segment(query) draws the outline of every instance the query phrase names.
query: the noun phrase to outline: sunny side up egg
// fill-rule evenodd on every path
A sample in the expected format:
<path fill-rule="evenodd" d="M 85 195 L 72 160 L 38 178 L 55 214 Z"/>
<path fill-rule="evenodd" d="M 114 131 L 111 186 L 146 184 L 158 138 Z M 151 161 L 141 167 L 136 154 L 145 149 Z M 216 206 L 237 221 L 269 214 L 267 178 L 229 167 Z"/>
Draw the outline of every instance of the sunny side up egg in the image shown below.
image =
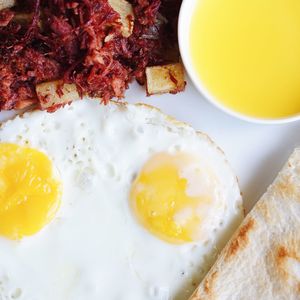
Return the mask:
<path fill-rule="evenodd" d="M 58 180 L 54 177 L 52 164 L 48 157 L 43 153 L 37 150 L 12 144 L 0 143 L 0 236 L 4 236 L 11 239 L 19 239 L 25 236 L 29 236 L 34 234 L 38 231 L 53 218 L 59 206 L 60 202 L 61 186 Z"/>
<path fill-rule="evenodd" d="M 183 300 L 189 297 L 215 259 L 216 255 L 243 217 L 242 203 L 237 181 L 223 154 L 205 135 L 198 133 L 190 127 L 169 118 L 154 108 L 138 105 L 114 105 L 102 106 L 96 101 L 82 100 L 65 107 L 52 114 L 39 111 L 27 113 L 3 124 L 0 131 L 0 298 L 24 300 L 97 300 L 101 299 L 118 300 Z"/>

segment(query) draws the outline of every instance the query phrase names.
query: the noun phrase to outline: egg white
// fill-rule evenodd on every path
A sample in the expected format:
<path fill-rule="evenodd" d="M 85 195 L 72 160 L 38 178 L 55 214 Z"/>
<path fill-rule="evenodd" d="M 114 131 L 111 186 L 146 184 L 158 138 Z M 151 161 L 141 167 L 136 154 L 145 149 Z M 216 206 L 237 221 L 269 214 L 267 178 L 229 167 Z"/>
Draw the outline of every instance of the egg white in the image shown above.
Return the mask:
<path fill-rule="evenodd" d="M 0 237 L 0 299 L 49 300 L 81 300 L 85 299 L 134 300 L 186 300 L 205 274 L 228 237 L 241 221 L 243 214 L 241 197 L 236 178 L 220 150 L 204 135 L 198 133 L 187 125 L 173 121 L 154 108 L 144 106 L 111 104 L 107 106 L 99 105 L 98 101 L 82 100 L 65 107 L 52 114 L 39 111 L 27 113 L 3 124 L 0 130 L 0 141 L 27 145 L 45 152 L 51 158 L 63 184 L 63 195 L 61 207 L 55 219 L 37 234 L 19 241 L 13 241 Z M 150 233 L 138 223 L 130 208 L 128 197 L 132 181 L 143 165 L 154 154 L 160 152 L 176 153 L 177 150 L 199 155 L 216 176 L 218 183 L 216 191 L 221 197 L 219 209 L 210 211 L 210 217 L 204 225 L 204 238 L 200 241 L 180 245 L 168 244 Z"/>

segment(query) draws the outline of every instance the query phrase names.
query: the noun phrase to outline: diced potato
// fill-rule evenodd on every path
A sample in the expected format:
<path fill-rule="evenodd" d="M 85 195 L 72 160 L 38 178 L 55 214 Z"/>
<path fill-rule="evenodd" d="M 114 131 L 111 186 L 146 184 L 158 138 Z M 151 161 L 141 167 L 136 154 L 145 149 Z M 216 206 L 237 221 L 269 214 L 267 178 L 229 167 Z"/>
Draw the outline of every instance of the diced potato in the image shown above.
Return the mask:
<path fill-rule="evenodd" d="M 122 33 L 124 37 L 128 37 L 132 34 L 134 23 L 134 14 L 132 6 L 130 3 L 124 0 L 109 0 L 110 5 L 114 10 L 120 14 L 121 21 L 122 25 Z"/>
<path fill-rule="evenodd" d="M 148 95 L 168 93 L 176 93 L 184 90 L 185 85 L 184 70 L 182 63 L 176 63 L 174 64 L 165 65 L 161 66 L 147 67 L 146 70 L 146 81 L 147 93 Z"/>
<path fill-rule="evenodd" d="M 17 13 L 16 15 L 15 13 L 14 20 L 15 22 L 23 24 L 30 23 L 32 21 L 33 15 L 32 13 Z"/>
<path fill-rule="evenodd" d="M 0 10 L 13 7 L 16 3 L 16 1 L 14 0 L 0 0 Z"/>
<path fill-rule="evenodd" d="M 0 10 L 13 7 L 16 3 L 16 1 L 14 0 L 0 0 Z"/>
<path fill-rule="evenodd" d="M 32 13 L 16 13 L 13 19 L 16 22 L 20 24 L 28 24 L 32 21 L 33 15 Z M 42 28 L 42 23 L 40 19 L 38 22 L 38 25 L 41 30 Z"/>
<path fill-rule="evenodd" d="M 57 93 L 57 89 L 60 85 L 62 81 L 50 81 L 52 82 L 47 82 L 39 84 L 36 87 L 36 92 L 40 102 L 41 108 L 42 109 L 47 109 L 51 107 L 56 105 L 65 104 L 75 100 L 79 99 L 80 97 L 77 91 L 75 84 L 66 84 L 62 85 L 61 90 L 62 94 L 61 96 Z"/>
<path fill-rule="evenodd" d="M 15 105 L 14 109 L 20 110 L 25 109 L 27 109 L 36 104 L 36 100 L 34 99 L 28 99 L 26 100 L 18 101 Z"/>

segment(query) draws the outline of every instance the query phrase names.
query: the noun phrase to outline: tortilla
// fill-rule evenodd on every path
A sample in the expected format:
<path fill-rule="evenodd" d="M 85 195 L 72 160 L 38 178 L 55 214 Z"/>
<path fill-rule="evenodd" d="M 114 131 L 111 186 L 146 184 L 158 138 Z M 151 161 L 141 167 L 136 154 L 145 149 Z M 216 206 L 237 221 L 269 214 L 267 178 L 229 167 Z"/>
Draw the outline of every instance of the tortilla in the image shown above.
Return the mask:
<path fill-rule="evenodd" d="M 287 300 L 300 299 L 300 148 L 295 150 L 278 176 L 249 214 L 221 253 L 215 264 L 206 276 L 190 300 L 218 299 L 226 300 L 240 299 Z"/>

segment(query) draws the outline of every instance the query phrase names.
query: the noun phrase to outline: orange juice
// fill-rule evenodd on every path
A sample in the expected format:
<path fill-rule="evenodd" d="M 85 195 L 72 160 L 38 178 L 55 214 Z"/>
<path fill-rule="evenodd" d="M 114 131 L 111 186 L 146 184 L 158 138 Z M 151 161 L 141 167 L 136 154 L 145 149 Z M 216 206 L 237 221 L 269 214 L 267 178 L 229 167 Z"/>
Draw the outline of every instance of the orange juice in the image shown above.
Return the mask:
<path fill-rule="evenodd" d="M 198 0 L 192 19 L 190 34 L 190 50 L 194 68 L 202 84 L 210 94 L 221 104 L 239 113 L 254 117 L 265 118 L 280 118 L 300 114 L 300 0 Z"/>

